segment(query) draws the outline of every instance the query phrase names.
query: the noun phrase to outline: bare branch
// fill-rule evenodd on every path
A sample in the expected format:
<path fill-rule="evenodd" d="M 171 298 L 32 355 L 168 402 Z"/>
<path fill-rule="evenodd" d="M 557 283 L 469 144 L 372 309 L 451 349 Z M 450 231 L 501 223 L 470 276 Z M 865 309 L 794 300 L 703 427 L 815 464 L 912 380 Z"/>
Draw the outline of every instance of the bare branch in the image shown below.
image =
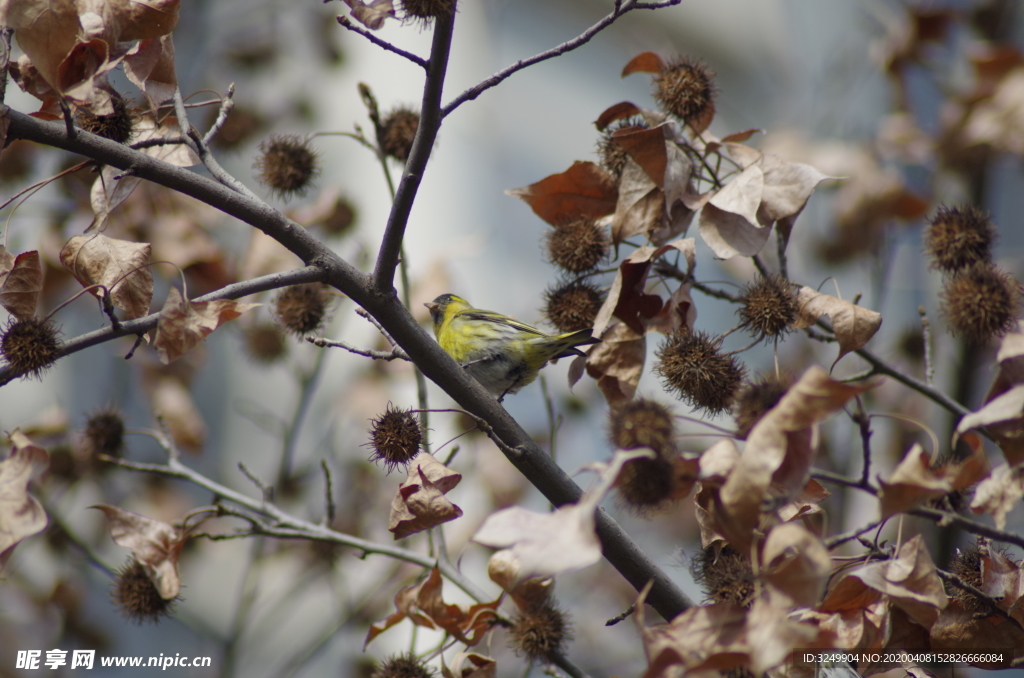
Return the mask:
<path fill-rule="evenodd" d="M 273 274 L 230 285 L 209 294 L 190 300 L 200 302 L 222 299 L 236 299 L 264 291 L 309 282 L 322 282 L 324 278 L 323 271 L 313 266 L 308 266 L 303 268 L 283 273 Z M 141 335 L 156 327 L 160 316 L 159 312 L 137 319 L 119 322 L 119 327 L 108 327 L 81 335 L 62 343 L 58 348 L 56 358 L 62 357 L 119 337 L 137 334 Z M 0 368 L 0 387 L 18 377 L 7 364 Z"/>
<path fill-rule="evenodd" d="M 331 340 L 321 337 L 314 337 L 310 336 L 305 339 L 310 343 L 320 348 L 328 347 L 344 349 L 352 353 L 377 360 L 384 360 L 389 362 L 395 359 L 410 360 L 408 356 L 401 348 L 397 346 L 390 351 L 380 351 L 357 348 L 339 340 Z"/>
<path fill-rule="evenodd" d="M 342 15 L 337 17 L 337 22 L 343 27 L 364 37 L 372 43 L 384 49 L 400 56 L 425 69 L 428 69 L 428 62 L 420 57 L 397 47 L 377 37 L 369 31 L 352 23 L 348 16 Z"/>
<path fill-rule="evenodd" d="M 556 57 L 576 49 L 590 41 L 593 37 L 616 21 L 620 16 L 634 9 L 659 9 L 680 4 L 682 0 L 667 0 L 663 2 L 647 3 L 627 0 L 616 6 L 612 12 L 577 37 L 542 53 L 515 63 L 465 91 L 445 106 L 442 110 L 442 117 L 446 117 L 459 106 L 468 101 L 476 99 L 483 92 L 494 87 L 515 73 L 537 63 Z"/>
<path fill-rule="evenodd" d="M 226 91 L 219 110 L 218 115 L 214 123 L 203 138 L 202 141 L 204 145 L 209 145 L 223 127 L 234 106 L 233 96 L 235 89 L 235 84 L 231 82 Z"/>

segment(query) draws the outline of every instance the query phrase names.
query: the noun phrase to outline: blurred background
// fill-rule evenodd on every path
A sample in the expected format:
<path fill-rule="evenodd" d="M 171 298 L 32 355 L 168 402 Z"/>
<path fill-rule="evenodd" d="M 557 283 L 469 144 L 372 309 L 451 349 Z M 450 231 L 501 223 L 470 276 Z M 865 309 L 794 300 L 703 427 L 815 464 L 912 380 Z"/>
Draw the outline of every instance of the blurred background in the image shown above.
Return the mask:
<path fill-rule="evenodd" d="M 444 122 L 412 213 L 405 243 L 413 311 L 425 320 L 423 303 L 446 291 L 530 323 L 543 323 L 544 291 L 560 277 L 543 252 L 544 223 L 521 201 L 504 193 L 598 156 L 595 118 L 620 100 L 652 108 L 650 76 L 618 74 L 634 55 L 647 51 L 703 59 L 717 75 L 715 136 L 759 127 L 752 145 L 843 179 L 821 184 L 797 222 L 788 252 L 793 281 L 860 302 L 886 318 L 869 348 L 918 376 L 923 372 L 919 305 L 931 320 L 936 385 L 974 410 L 991 381 L 994 346 L 968 347 L 946 334 L 937 304 L 942 279 L 922 256 L 921 227 L 939 203 L 972 202 L 990 211 L 1001 235 L 995 259 L 1011 274 L 1022 274 L 1024 96 L 997 90 L 1024 46 L 1024 14 L 1013 0 L 947 2 L 722 0 L 629 14 L 576 51 L 528 68 L 454 111 Z M 415 645 L 422 652 L 441 638 L 423 631 L 412 641 L 407 621 L 360 650 L 369 624 L 391 614 L 393 592 L 412 581 L 416 568 L 346 551 L 264 539 L 190 542 L 180 564 L 185 587 L 175 616 L 154 627 L 124 621 L 109 599 L 110 569 L 122 565 L 127 551 L 111 543 L 102 514 L 85 507 L 104 502 L 169 522 L 212 498 L 187 483 L 84 467 L 75 445 L 89 414 L 115 407 L 133 430 L 151 428 L 158 408 L 187 454 L 185 463 L 216 480 L 255 496 L 238 463 L 269 484 L 281 476 L 283 453 L 292 460 L 275 497 L 286 510 L 316 521 L 324 517 L 321 459 L 332 469 L 340 530 L 388 544 L 387 509 L 402 475 L 367 462 L 367 427 L 387 406 L 416 407 L 415 381 L 408 363 L 375 363 L 340 350 L 319 350 L 288 336 L 284 355 L 263 356 L 258 332 L 274 327 L 268 305 L 219 330 L 197 350 L 166 368 L 144 347 L 127 363 L 128 340 L 103 344 L 61 360 L 41 381 L 16 381 L 0 389 L 0 428 L 31 430 L 55 461 L 36 491 L 54 518 L 46 532 L 18 546 L 0 589 L 0 676 L 12 675 L 16 649 L 94 648 L 107 655 L 211 655 L 215 668 L 176 675 L 317 676 L 369 675 L 374 660 Z M 368 84 L 383 110 L 419 105 L 422 71 L 336 24 L 342 2 L 262 0 L 183 0 L 175 41 L 179 82 L 190 103 L 213 99 L 234 82 L 236 107 L 214 151 L 230 173 L 299 220 L 325 210 L 337 221 L 310 226 L 343 256 L 365 270 L 372 265 L 390 206 L 387 184 L 373 153 L 344 135 L 314 139 L 324 167 L 312 192 L 284 203 L 259 186 L 252 163 L 269 133 L 373 132 L 356 85 Z M 575 37 L 610 10 L 610 1 L 483 0 L 459 3 L 444 102 L 509 64 Z M 157 222 L 126 225 L 154 241 L 154 259 L 170 258 L 188 269 L 191 297 L 254 273 L 297 264 L 259 243 L 248 226 L 192 202 L 169 201 L 148 195 Z M 595 675 L 640 675 L 646 664 L 634 624 L 600 624 L 624 611 L 636 594 L 605 562 L 559 578 L 556 597 L 578 622 L 568 656 Z M 541 510 L 547 505 L 483 435 L 461 436 L 453 466 L 465 479 L 450 496 L 466 515 L 445 527 L 449 548 L 465 575 L 497 596 L 484 571 L 490 550 L 467 542 L 489 511 L 514 503 Z M 46 303 L 52 308 L 79 288 L 56 260 L 62 242 L 88 227 L 90 174 L 79 172 L 44 188 L 14 213 L 7 238 L 11 252 L 38 248 L 47 260 Z M 543 372 L 557 421 L 557 459 L 569 473 L 612 453 L 606 434 L 607 404 L 586 376 L 570 393 L 565 360 Z M 604 505 L 696 602 L 705 599 L 689 570 L 700 545 L 690 497 L 663 513 L 641 520 L 610 498 Z M 3 196 L 71 165 L 71 156 L 18 142 L 0 157 Z M 952 424 L 939 408 L 889 382 L 870 394 L 871 409 L 899 411 L 925 421 L 946 441 Z M 850 418 L 838 416 L 823 430 L 822 466 L 858 476 L 860 440 Z M 504 402 L 510 413 L 545 446 L 552 424 L 539 381 Z M 323 335 L 366 348 L 386 348 L 376 331 L 339 297 Z M 828 534 L 874 521 L 876 499 L 836 490 L 825 517 Z M 891 469 L 921 432 L 899 422 L 876 422 L 874 441 L 878 474 Z M 779 364 L 792 374 L 833 361 L 835 348 L 795 336 L 779 346 Z M 718 261 L 697 237 L 698 278 L 745 284 L 755 271 L 748 260 Z M 428 54 L 431 33 L 417 24 L 390 21 L 375 35 L 420 56 Z M 718 334 L 737 324 L 733 305 L 696 294 L 697 328 Z M 104 326 L 103 315 L 84 297 L 57 315 L 67 338 Z M 906 529 L 925 532 L 939 565 L 970 538 L 909 520 Z M 434 413 L 430 420 L 431 443 L 438 446 L 470 428 L 457 414 Z M 716 440 L 705 427 L 680 420 L 681 448 L 698 454 Z M 135 461 L 163 462 L 163 452 L 149 437 L 132 435 L 125 454 Z M 498 658 L 501 676 L 523 675 L 500 634 L 480 651 Z M 995 129 L 968 129 L 969 107 L 1000 101 Z M 647 370 L 637 391 L 690 416 Z M 772 347 L 758 347 L 741 356 L 752 375 L 773 368 Z M 10 85 L 6 102 L 18 111 L 33 112 L 39 103 Z M 865 371 L 859 357 L 847 356 L 834 369 L 840 378 Z M 204 130 L 216 115 L 216 106 L 192 109 L 192 123 Z M 178 278 L 158 270 L 155 307 Z M 430 383 L 431 408 L 451 407 L 451 400 Z M 1008 518 L 1007 530 L 1024 532 L 1020 506 Z M 748 339 L 733 336 L 726 348 L 741 348 Z M 446 584 L 446 597 L 460 603 L 460 592 Z M 117 73 L 114 84 L 130 94 L 128 81 Z M 711 421 L 731 427 L 728 414 Z"/>

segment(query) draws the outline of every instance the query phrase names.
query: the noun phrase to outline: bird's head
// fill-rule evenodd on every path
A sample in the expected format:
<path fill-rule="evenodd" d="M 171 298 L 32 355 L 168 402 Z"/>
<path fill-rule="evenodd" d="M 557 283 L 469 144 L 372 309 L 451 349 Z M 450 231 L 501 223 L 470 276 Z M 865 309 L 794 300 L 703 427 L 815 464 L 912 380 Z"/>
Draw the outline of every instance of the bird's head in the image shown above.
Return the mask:
<path fill-rule="evenodd" d="M 429 309 L 435 328 L 439 328 L 451 315 L 463 309 L 471 307 L 469 303 L 464 299 L 453 294 L 442 294 L 436 298 L 431 302 L 424 304 Z"/>

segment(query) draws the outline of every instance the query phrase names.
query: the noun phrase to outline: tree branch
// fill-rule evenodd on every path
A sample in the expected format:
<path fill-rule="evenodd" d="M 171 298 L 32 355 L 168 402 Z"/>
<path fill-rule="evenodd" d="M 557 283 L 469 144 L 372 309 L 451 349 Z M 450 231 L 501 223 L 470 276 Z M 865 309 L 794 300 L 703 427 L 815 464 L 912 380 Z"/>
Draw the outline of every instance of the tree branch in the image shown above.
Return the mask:
<path fill-rule="evenodd" d="M 213 301 L 220 299 L 236 299 L 260 292 L 301 283 L 324 281 L 324 274 L 322 270 L 313 266 L 309 266 L 291 271 L 263 276 L 231 285 L 191 300 L 195 302 Z M 119 337 L 142 334 L 157 326 L 161 313 L 157 312 L 141 318 L 119 322 L 117 328 L 110 326 L 81 335 L 62 343 L 58 348 L 57 357 L 62 357 Z M 0 387 L 21 375 L 16 374 L 9 365 L 3 365 L 0 369 Z"/>
<path fill-rule="evenodd" d="M 384 49 L 402 57 L 408 60 L 424 69 L 428 69 L 428 62 L 420 57 L 416 55 L 401 49 L 377 37 L 373 34 L 357 25 L 352 23 L 348 16 L 342 15 L 336 18 L 337 22 L 343 27 L 362 36 L 374 44 Z"/>
<path fill-rule="evenodd" d="M 417 130 L 407 163 L 395 196 L 372 276 L 375 292 L 379 294 L 394 294 L 393 282 L 410 213 L 428 160 L 431 154 L 442 119 L 440 104 L 453 33 L 455 13 L 454 8 L 450 15 L 435 18 L 435 28 Z"/>
<path fill-rule="evenodd" d="M 556 57 L 576 49 L 590 41 L 593 37 L 613 23 L 623 14 L 636 9 L 659 9 L 680 4 L 682 0 L 666 0 L 662 2 L 644 3 L 633 0 L 628 0 L 620 4 L 618 2 L 614 10 L 584 32 L 575 38 L 535 56 L 518 61 L 463 92 L 442 109 L 442 118 L 446 117 L 460 105 L 476 98 L 485 91 L 496 86 L 515 73 L 537 63 Z"/>

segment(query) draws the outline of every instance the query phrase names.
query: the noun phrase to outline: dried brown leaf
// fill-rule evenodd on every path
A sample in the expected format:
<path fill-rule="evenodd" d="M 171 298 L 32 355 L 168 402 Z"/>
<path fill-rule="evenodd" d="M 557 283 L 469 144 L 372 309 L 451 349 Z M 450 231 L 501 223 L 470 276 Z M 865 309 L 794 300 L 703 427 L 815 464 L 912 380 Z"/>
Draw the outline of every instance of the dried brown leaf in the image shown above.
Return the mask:
<path fill-rule="evenodd" d="M 979 483 L 975 491 L 970 507 L 974 513 L 987 513 L 992 515 L 996 525 L 1000 530 L 1005 527 L 1007 514 L 1016 507 L 1024 496 L 1024 465 L 1012 466 L 1005 464 L 1001 464 L 992 471 L 988 478 Z"/>
<path fill-rule="evenodd" d="M 609 403 L 623 402 L 632 398 L 642 375 L 646 352 L 646 335 L 637 335 L 624 323 L 616 323 L 609 327 L 600 335 L 601 341 L 589 351 L 586 366 L 587 373 L 596 380 L 599 387 Z"/>
<path fill-rule="evenodd" d="M 172 36 L 168 34 L 142 40 L 129 51 L 124 60 L 125 74 L 131 82 L 143 92 L 151 108 L 155 109 L 161 104 L 173 97 L 177 84 L 174 58 L 175 52 Z M 162 147 L 152 147 L 148 151 Z"/>
<path fill-rule="evenodd" d="M 601 545 L 595 530 L 595 510 L 612 486 L 624 464 L 633 459 L 653 456 L 649 450 L 636 450 L 627 452 L 618 451 L 609 464 L 595 464 L 601 473 L 597 484 L 582 495 L 577 503 L 562 506 L 550 513 L 539 513 L 519 507 L 505 509 L 489 515 L 473 537 L 473 541 L 494 548 L 511 548 L 520 564 L 519 578 L 554 576 L 559 573 L 581 569 L 598 562 L 601 557 Z"/>
<path fill-rule="evenodd" d="M 38 251 L 34 250 L 20 254 L 14 259 L 10 268 L 5 271 L 4 256 L 0 253 L 0 304 L 13 315 L 21 319 L 32 318 L 35 314 L 43 279 L 42 265 Z"/>
<path fill-rule="evenodd" d="M 451 667 L 442 666 L 442 675 L 446 678 L 495 678 L 497 674 L 496 670 L 497 666 L 495 659 L 481 654 L 465 652 L 460 652 L 453 657 Z"/>
<path fill-rule="evenodd" d="M 642 72 L 658 74 L 662 72 L 665 66 L 664 62 L 660 56 L 653 52 L 644 52 L 632 58 L 623 69 L 621 76 L 622 77 L 638 72 Z"/>
<path fill-rule="evenodd" d="M 28 487 L 34 475 L 38 475 L 49 463 L 49 456 L 43 448 L 37 446 L 18 428 L 9 435 L 13 448 L 8 458 L 0 462 L 0 571 L 11 557 L 15 547 L 24 539 L 45 529 L 48 521 L 43 505 L 28 493 Z"/>
<path fill-rule="evenodd" d="M 661 188 L 656 184 L 636 161 L 630 157 L 623 168 L 618 187 L 618 197 L 611 225 L 612 242 L 616 245 L 629 238 L 639 234 L 646 234 L 661 226 L 665 209 L 665 195 Z"/>
<path fill-rule="evenodd" d="M 84 287 L 103 285 L 110 293 L 113 304 L 124 311 L 128 320 L 148 315 L 153 292 L 153 280 L 150 268 L 150 244 L 140 243 L 110 238 L 100 233 L 72 237 L 60 252 L 60 261 Z M 102 298 L 101 290 L 92 290 L 95 296 Z"/>
<path fill-rule="evenodd" d="M 1002 651 L 1015 660 L 1024 659 L 1024 631 L 1020 625 L 998 616 L 979 616 L 975 608 L 967 609 L 962 601 L 954 598 L 949 601 L 949 605 L 942 611 L 930 629 L 931 649 L 936 652 L 991 652 Z"/>
<path fill-rule="evenodd" d="M 850 302 L 817 291 L 805 286 L 800 289 L 797 296 L 798 314 L 794 327 L 800 329 L 814 325 L 820 317 L 828 315 L 839 346 L 839 353 L 833 365 L 847 353 L 861 348 L 875 335 L 882 323 L 881 313 L 855 305 Z"/>
<path fill-rule="evenodd" d="M 753 164 L 734 177 L 722 188 L 713 194 L 703 207 L 698 221 L 699 233 L 705 242 L 719 258 L 726 259 L 736 256 L 752 256 L 762 249 L 770 234 L 770 223 L 762 224 L 757 218 L 764 188 L 764 173 L 759 165 Z"/>
<path fill-rule="evenodd" d="M 823 542 L 797 522 L 787 522 L 776 526 L 769 532 L 760 557 L 766 584 L 785 596 L 788 606 L 809 607 L 816 605 L 832 570 L 832 560 Z"/>
<path fill-rule="evenodd" d="M 602 112 L 594 123 L 598 131 L 603 131 L 611 124 L 616 121 L 629 118 L 633 116 L 642 114 L 642 109 L 631 102 L 625 101 L 613 105 Z"/>
<path fill-rule="evenodd" d="M 739 550 L 749 546 L 753 530 L 759 525 L 761 505 L 766 498 L 778 499 L 792 497 L 804 488 L 817 447 L 814 427 L 816 423 L 841 407 L 848 399 L 870 387 L 866 385 L 849 385 L 830 379 L 822 369 L 812 366 L 786 393 L 777 405 L 766 413 L 751 431 L 739 460 L 721 490 L 722 507 L 729 519 L 722 526 L 731 532 L 725 536 Z"/>
<path fill-rule="evenodd" d="M 4 24 L 14 29 L 18 44 L 39 74 L 48 84 L 55 85 L 58 81 L 58 69 L 61 63 L 77 43 L 79 30 L 78 12 L 73 0 L 11 0 L 0 7 L 0 13 L 4 14 Z"/>
<path fill-rule="evenodd" d="M 171 287 L 163 308 L 160 313 L 154 345 L 163 363 L 168 364 L 188 352 L 207 336 L 223 324 L 236 318 L 246 311 L 259 306 L 259 304 L 241 303 L 235 300 L 225 299 L 206 302 L 186 301 L 176 287 Z"/>
<path fill-rule="evenodd" d="M 401 484 L 392 502 L 388 528 L 394 535 L 396 540 L 450 521 L 462 516 L 462 510 L 447 499 L 444 495 L 458 484 L 462 475 L 449 469 L 427 453 L 419 453 L 409 467 L 407 479 Z"/>
<path fill-rule="evenodd" d="M 557 226 L 567 221 L 579 219 L 596 219 L 615 212 L 618 195 L 616 184 L 608 172 L 593 162 L 577 161 L 565 172 L 549 176 L 524 188 L 507 190 L 506 194 L 520 198 L 529 204 L 535 213 L 550 224 Z"/>
<path fill-rule="evenodd" d="M 150 393 L 152 410 L 168 428 L 172 439 L 179 447 L 189 451 L 199 451 L 205 442 L 206 429 L 204 421 L 189 391 L 177 378 L 166 376 L 159 379 Z"/>
<path fill-rule="evenodd" d="M 383 26 L 385 20 L 396 16 L 392 0 L 372 0 L 368 3 L 358 0 L 343 0 L 351 9 L 352 17 L 372 30 L 377 30 Z"/>
<path fill-rule="evenodd" d="M 913 621 L 925 628 L 931 628 L 942 610 L 948 603 L 948 598 L 921 535 L 917 535 L 901 545 L 894 559 L 864 565 L 851 570 L 847 576 L 857 578 L 871 588 L 891 597 L 895 605 L 903 609 Z"/>
<path fill-rule="evenodd" d="M 130 549 L 138 562 L 144 566 L 148 575 L 163 599 L 170 600 L 176 597 L 180 590 L 180 580 L 177 570 L 177 564 L 185 539 L 181 530 L 171 525 L 109 505 L 96 505 L 91 507 L 101 510 L 107 517 L 110 522 L 111 535 L 115 543 Z"/>
<path fill-rule="evenodd" d="M 980 481 L 988 472 L 988 462 L 982 445 L 975 447 L 971 456 L 960 461 L 952 460 L 945 464 L 933 468 L 930 456 L 919 444 L 914 444 L 887 480 L 879 479 L 881 490 L 879 495 L 882 519 L 886 519 L 893 515 L 910 510 L 957 489 L 963 489 Z"/>

